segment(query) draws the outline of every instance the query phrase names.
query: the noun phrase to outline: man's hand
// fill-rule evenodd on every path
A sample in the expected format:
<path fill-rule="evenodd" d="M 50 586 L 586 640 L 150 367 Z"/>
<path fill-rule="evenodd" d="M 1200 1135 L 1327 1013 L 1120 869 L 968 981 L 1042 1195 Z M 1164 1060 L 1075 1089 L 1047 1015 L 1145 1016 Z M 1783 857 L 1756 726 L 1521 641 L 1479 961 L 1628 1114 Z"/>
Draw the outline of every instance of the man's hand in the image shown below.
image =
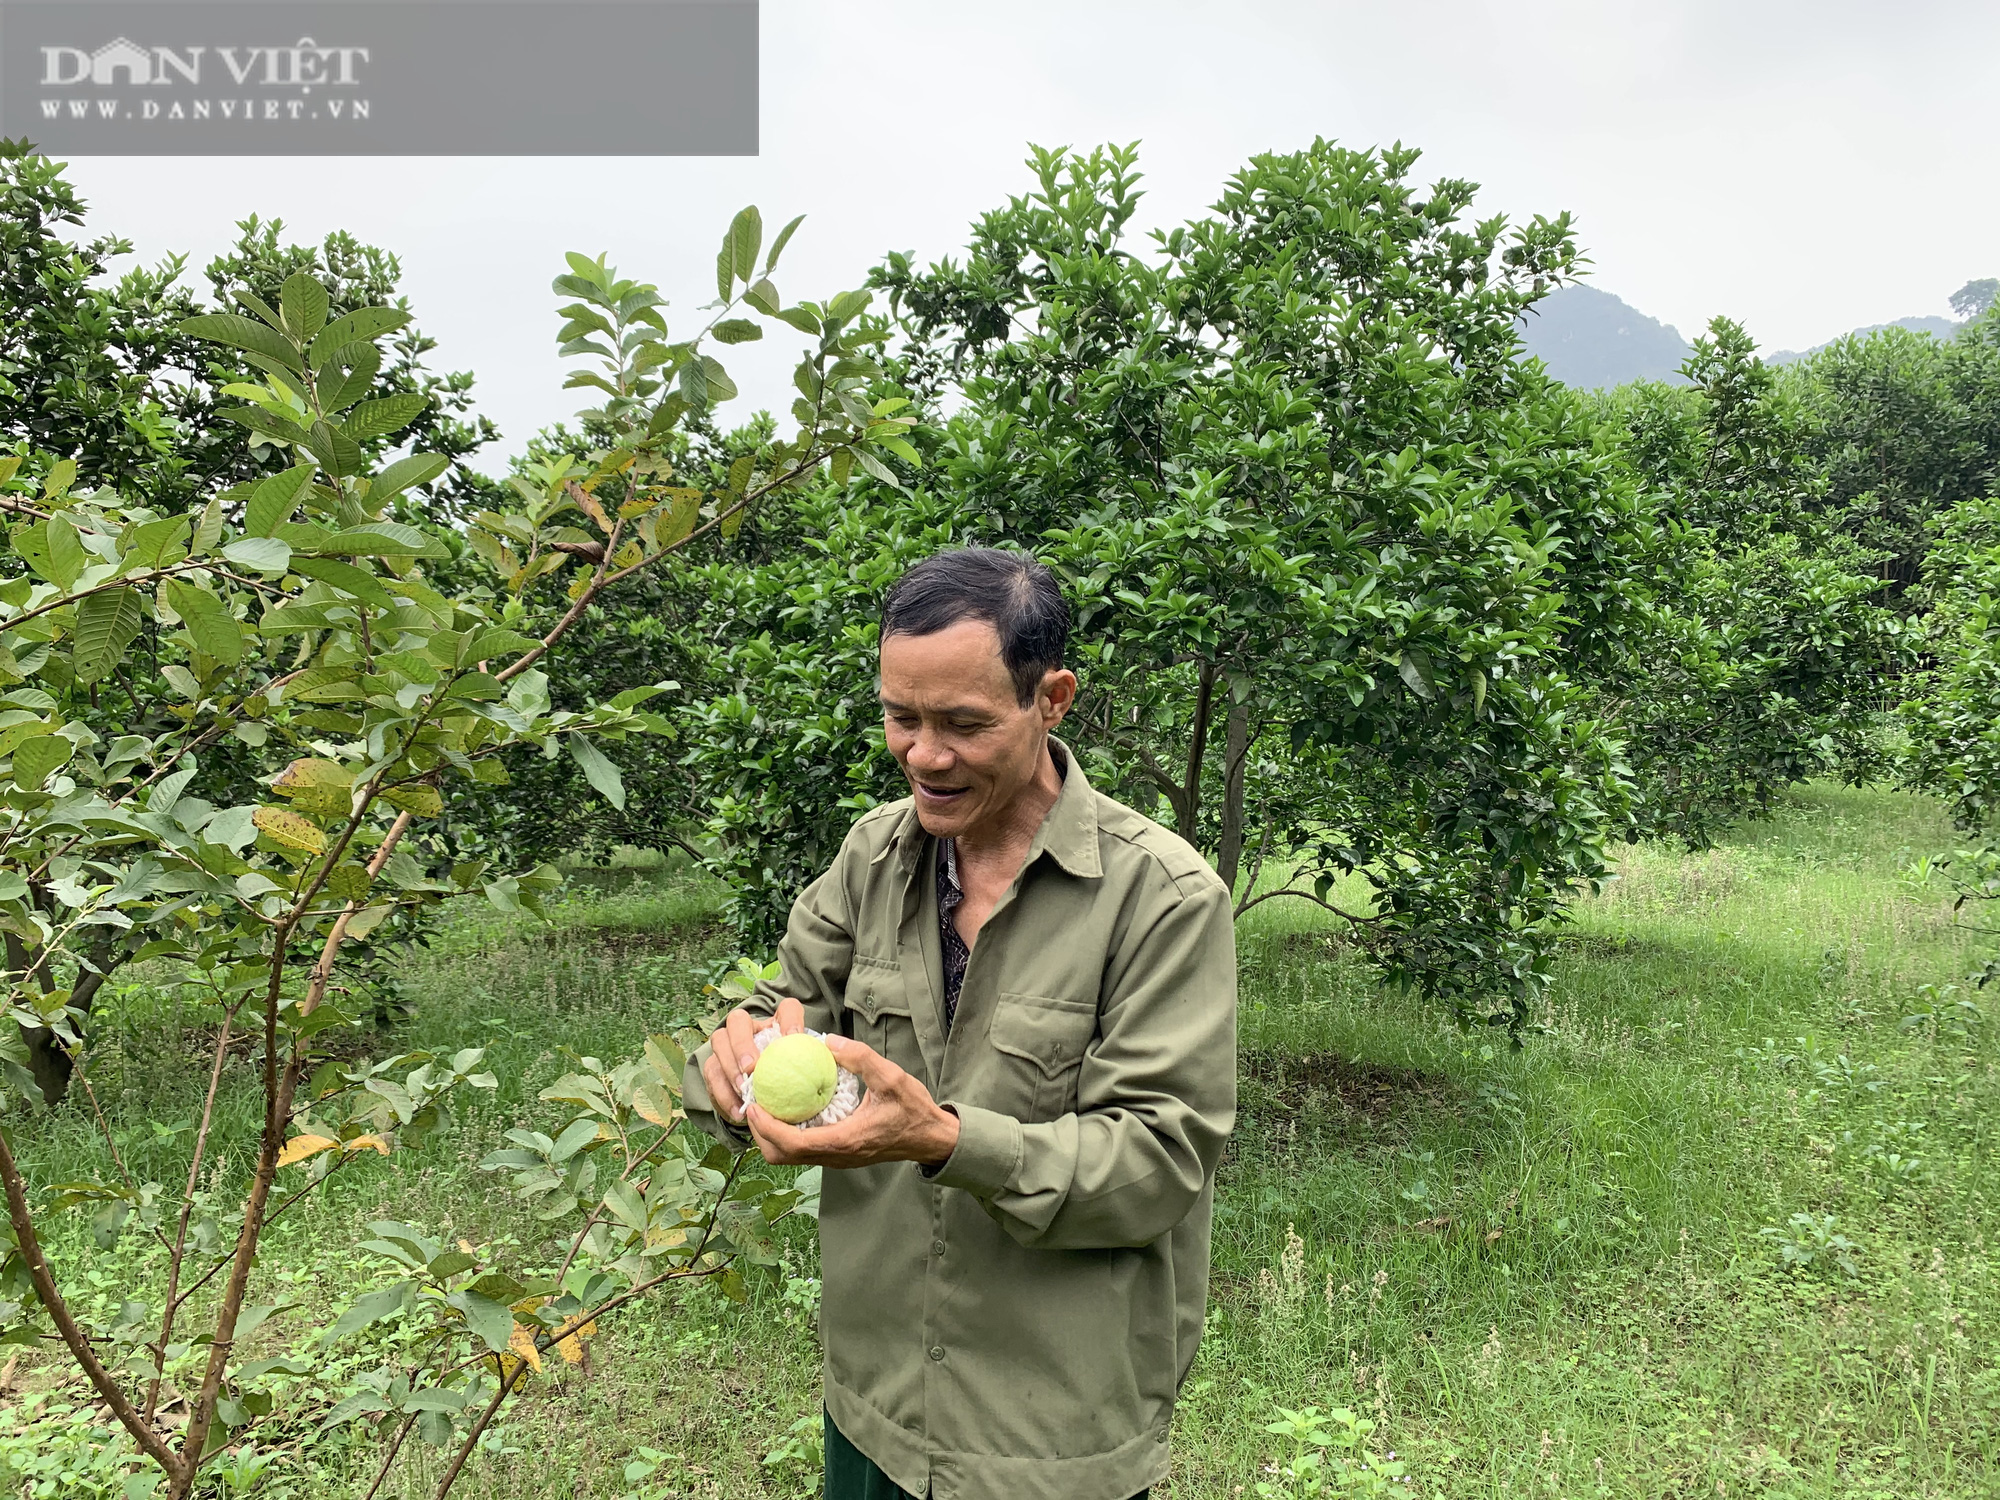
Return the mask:
<path fill-rule="evenodd" d="M 731 1124 L 744 1124 L 744 1110 L 735 1084 L 738 1077 L 753 1071 L 759 1054 L 754 1039 L 758 1032 L 775 1027 L 784 1035 L 794 1034 L 805 1030 L 803 1004 L 795 998 L 781 999 L 774 1018 L 757 1016 L 740 1007 L 729 1014 L 723 1026 L 710 1037 L 711 1054 L 703 1061 L 702 1076 L 716 1110 Z"/>
<path fill-rule="evenodd" d="M 748 1112 L 748 1125 L 765 1159 L 773 1163 L 841 1168 L 865 1167 L 885 1162 L 911 1161 L 929 1165 L 942 1164 L 956 1148 L 960 1120 L 935 1102 L 923 1083 L 861 1042 L 831 1034 L 825 1039 L 840 1066 L 858 1075 L 868 1090 L 856 1112 L 836 1124 L 806 1130 L 784 1123 L 753 1103 Z"/>

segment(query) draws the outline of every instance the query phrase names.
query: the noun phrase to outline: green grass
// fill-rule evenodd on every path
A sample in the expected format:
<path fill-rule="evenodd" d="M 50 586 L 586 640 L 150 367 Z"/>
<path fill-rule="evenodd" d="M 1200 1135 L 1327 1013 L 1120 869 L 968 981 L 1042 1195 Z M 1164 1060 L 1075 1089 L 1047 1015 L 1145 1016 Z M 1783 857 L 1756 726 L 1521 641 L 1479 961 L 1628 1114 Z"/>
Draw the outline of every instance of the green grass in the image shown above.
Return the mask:
<path fill-rule="evenodd" d="M 1177 1426 L 1172 1494 L 1182 1500 L 1249 1494 L 1276 1450 L 1264 1427 L 1276 1405 L 1348 1406 L 1374 1419 L 1425 1497 L 1998 1497 L 2000 1284 L 1989 1265 L 2000 1233 L 1995 1021 L 1938 1026 L 1922 1015 L 1973 963 L 1944 889 L 1910 867 L 1951 840 L 1932 806 L 1894 794 L 1813 788 L 1701 856 L 1651 847 L 1622 851 L 1619 880 L 1577 913 L 1543 1034 L 1519 1051 L 1440 1023 L 1412 1000 L 1380 992 L 1319 914 L 1301 903 L 1267 902 L 1243 924 L 1243 1115 L 1221 1176 L 1210 1326 Z M 351 1247 L 358 1224 L 386 1213 L 480 1243 L 528 1233 L 472 1165 L 562 1068 L 561 1048 L 612 1055 L 702 1006 L 693 970 L 726 954 L 712 889 L 671 868 L 566 903 L 553 930 L 464 917 L 410 975 L 414 1013 L 399 1046 L 488 1040 L 504 1085 L 399 1166 L 366 1166 L 272 1235 L 265 1285 L 305 1305 L 260 1336 L 275 1352 L 367 1274 Z M 814 1494 L 806 1458 L 764 1461 L 817 1406 L 813 1244 L 802 1227 L 778 1273 L 757 1278 L 747 1307 L 696 1290 L 605 1329 L 586 1371 L 566 1370 L 531 1393 L 456 1492 L 473 1500 L 623 1496 L 622 1467 L 640 1446 L 668 1454 L 645 1498 Z M 180 1143 L 146 1124 L 188 1114 L 200 1026 L 159 993 L 132 984 L 110 1010 L 98 1094 L 140 1172 L 170 1181 Z M 88 1417 L 65 1449 L 51 1411 L 78 1404 L 52 1364 L 29 1364 L 0 1453 L 0 1493 L 8 1464 L 74 1465 L 52 1494 L 87 1495 Z M 299 1447 L 312 1413 L 300 1411 L 262 1491 L 274 1500 L 353 1496 L 369 1445 L 353 1435 Z M 79 1234 L 62 1256 L 105 1313 L 157 1268 L 136 1236 L 103 1253 Z M 21 1139 L 42 1182 L 102 1170 L 83 1112 L 69 1108 Z M 414 1500 L 437 1458 L 423 1449 L 383 1492 Z M 247 1137 L 240 1091 L 229 1128 Z"/>

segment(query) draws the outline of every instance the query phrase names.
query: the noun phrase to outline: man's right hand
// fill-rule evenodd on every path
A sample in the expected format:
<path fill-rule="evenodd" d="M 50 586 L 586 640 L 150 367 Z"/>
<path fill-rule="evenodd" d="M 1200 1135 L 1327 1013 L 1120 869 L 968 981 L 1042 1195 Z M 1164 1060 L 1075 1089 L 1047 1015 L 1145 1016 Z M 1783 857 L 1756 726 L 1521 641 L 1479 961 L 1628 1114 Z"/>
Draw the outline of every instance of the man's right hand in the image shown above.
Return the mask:
<path fill-rule="evenodd" d="M 710 1055 L 703 1061 L 702 1076 L 716 1110 L 731 1124 L 744 1124 L 744 1110 L 735 1081 L 754 1070 L 759 1053 L 754 1040 L 758 1032 L 776 1027 L 781 1034 L 790 1035 L 806 1029 L 803 1003 L 789 997 L 780 1001 L 774 1018 L 756 1015 L 741 1007 L 729 1013 L 723 1026 L 710 1037 Z"/>

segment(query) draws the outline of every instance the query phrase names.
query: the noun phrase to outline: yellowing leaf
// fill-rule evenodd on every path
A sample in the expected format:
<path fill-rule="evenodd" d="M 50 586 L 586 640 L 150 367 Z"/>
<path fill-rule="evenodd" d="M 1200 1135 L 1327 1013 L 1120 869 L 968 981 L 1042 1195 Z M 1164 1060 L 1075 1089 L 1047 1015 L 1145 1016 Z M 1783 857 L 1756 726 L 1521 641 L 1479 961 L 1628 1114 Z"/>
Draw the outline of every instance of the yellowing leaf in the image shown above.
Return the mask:
<path fill-rule="evenodd" d="M 351 1154 L 367 1149 L 373 1149 L 386 1158 L 391 1154 L 390 1145 L 381 1134 L 369 1134 L 354 1138 L 344 1143 L 344 1149 Z"/>
<path fill-rule="evenodd" d="M 325 1136 L 312 1134 L 301 1134 L 293 1138 L 283 1146 L 275 1164 L 281 1168 L 299 1163 L 339 1145 L 338 1141 Z"/>
<path fill-rule="evenodd" d="M 642 1084 L 634 1091 L 632 1102 L 634 1110 L 651 1124 L 662 1127 L 669 1127 L 680 1117 L 664 1088 L 653 1084 Z"/>
<path fill-rule="evenodd" d="M 556 1348 L 558 1353 L 566 1363 L 573 1365 L 580 1364 L 583 1357 L 582 1341 L 594 1336 L 597 1330 L 593 1319 L 556 1343 Z"/>
<path fill-rule="evenodd" d="M 326 888 L 331 895 L 340 900 L 358 902 L 366 895 L 372 883 L 372 879 L 364 866 L 350 862 L 339 865 L 328 878 Z"/>
<path fill-rule="evenodd" d="M 325 835 L 304 816 L 288 808 L 266 806 L 255 809 L 252 821 L 259 833 L 286 847 L 311 853 L 322 853 L 326 846 Z"/>
<path fill-rule="evenodd" d="M 332 761 L 313 758 L 305 758 L 292 761 L 273 784 L 273 790 L 288 796 L 310 787 L 351 788 L 354 778 L 354 772 Z"/>
<path fill-rule="evenodd" d="M 437 788 L 423 785 L 414 785 L 406 787 L 392 788 L 383 792 L 383 799 L 393 806 L 410 812 L 416 817 L 431 818 L 439 816 L 443 810 L 443 800 Z"/>
<path fill-rule="evenodd" d="M 509 1348 L 517 1354 L 537 1373 L 541 1373 L 543 1367 L 541 1355 L 535 1344 L 534 1332 L 517 1321 L 513 1326 L 509 1341 Z"/>
<path fill-rule="evenodd" d="M 331 761 L 318 759 L 300 759 L 292 762 L 273 784 L 272 791 L 290 799 L 298 810 L 321 817 L 345 818 L 351 813 L 353 772 Z"/>

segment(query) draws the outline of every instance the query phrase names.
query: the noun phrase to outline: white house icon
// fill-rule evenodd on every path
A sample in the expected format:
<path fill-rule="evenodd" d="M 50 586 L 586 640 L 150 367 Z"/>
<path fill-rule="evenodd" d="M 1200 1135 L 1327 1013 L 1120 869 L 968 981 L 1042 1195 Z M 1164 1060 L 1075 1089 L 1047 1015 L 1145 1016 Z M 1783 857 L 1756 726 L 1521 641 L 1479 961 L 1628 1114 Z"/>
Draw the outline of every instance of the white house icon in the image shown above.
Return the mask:
<path fill-rule="evenodd" d="M 126 83 L 145 86 L 153 81 L 152 60 L 147 50 L 121 36 L 95 51 L 92 56 L 90 73 L 93 83 L 108 86 L 117 83 L 116 73 L 122 69 L 127 74 Z"/>

